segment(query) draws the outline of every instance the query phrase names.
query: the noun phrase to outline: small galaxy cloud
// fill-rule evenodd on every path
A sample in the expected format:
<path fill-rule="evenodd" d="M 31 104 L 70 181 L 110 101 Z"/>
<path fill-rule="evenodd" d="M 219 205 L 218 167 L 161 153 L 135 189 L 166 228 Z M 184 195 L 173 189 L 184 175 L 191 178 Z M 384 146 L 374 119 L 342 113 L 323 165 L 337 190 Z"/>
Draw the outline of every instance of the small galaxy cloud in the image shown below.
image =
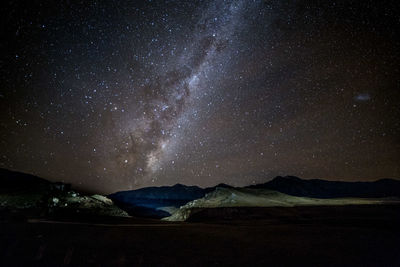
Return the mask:
<path fill-rule="evenodd" d="M 359 93 L 361 94 L 357 94 L 354 98 L 356 101 L 361 102 L 365 102 L 371 100 L 371 95 L 368 93 Z"/>

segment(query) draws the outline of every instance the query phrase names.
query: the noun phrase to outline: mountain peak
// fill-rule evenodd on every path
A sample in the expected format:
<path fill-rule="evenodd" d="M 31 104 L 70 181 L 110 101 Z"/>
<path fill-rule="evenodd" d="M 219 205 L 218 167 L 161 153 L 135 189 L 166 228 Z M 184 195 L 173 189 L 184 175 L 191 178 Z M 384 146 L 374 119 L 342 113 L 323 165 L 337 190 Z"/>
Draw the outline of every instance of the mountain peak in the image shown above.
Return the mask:
<path fill-rule="evenodd" d="M 179 183 L 176 184 L 171 187 L 179 188 L 177 187 L 187 187 L 189 186 Z"/>
<path fill-rule="evenodd" d="M 293 181 L 297 181 L 304 180 L 300 178 L 295 176 L 278 176 L 276 177 L 271 181 L 278 180 L 282 180 Z"/>

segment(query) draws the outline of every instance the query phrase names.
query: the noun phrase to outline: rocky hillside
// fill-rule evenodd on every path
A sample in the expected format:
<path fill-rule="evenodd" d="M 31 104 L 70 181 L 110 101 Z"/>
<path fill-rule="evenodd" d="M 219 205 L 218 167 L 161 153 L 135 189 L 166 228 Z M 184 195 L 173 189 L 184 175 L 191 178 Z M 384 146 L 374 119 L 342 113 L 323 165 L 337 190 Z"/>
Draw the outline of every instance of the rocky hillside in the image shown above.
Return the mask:
<path fill-rule="evenodd" d="M 41 178 L 32 175 L 0 169 L 0 211 L 8 213 L 22 213 L 31 216 L 45 216 L 57 214 L 66 214 L 70 215 L 77 214 L 88 214 L 106 216 L 128 216 L 126 212 L 122 210 L 114 204 L 112 200 L 104 196 L 98 195 L 87 195 L 76 192 L 71 189 L 70 185 L 61 183 L 53 183 Z"/>

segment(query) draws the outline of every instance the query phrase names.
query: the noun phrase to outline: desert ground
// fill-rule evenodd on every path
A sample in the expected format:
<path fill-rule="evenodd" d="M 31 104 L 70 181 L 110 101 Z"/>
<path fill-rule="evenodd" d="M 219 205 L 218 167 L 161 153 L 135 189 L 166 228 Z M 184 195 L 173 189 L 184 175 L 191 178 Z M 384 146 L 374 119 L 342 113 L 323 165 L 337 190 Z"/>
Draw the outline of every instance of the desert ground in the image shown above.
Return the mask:
<path fill-rule="evenodd" d="M 5 266 L 400 266 L 400 205 L 364 205 L 357 206 L 300 207 L 270 208 L 231 208 L 205 209 L 198 212 L 187 222 L 176 223 L 145 219 L 100 217 L 74 218 L 63 217 L 53 218 L 31 218 L 18 215 L 7 216 L 2 214 L 0 230 L 0 265 Z"/>

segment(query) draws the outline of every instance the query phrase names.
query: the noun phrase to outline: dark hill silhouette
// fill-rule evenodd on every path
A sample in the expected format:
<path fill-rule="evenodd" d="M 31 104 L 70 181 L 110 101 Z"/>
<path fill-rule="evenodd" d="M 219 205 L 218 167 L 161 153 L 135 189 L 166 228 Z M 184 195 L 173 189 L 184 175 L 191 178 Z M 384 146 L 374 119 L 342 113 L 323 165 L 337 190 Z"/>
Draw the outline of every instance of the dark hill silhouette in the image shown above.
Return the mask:
<path fill-rule="evenodd" d="M 372 182 L 354 182 L 332 181 L 317 179 L 306 180 L 291 176 L 287 176 L 283 177 L 279 176 L 270 181 L 262 184 L 248 186 L 248 188 L 260 188 L 273 190 L 290 195 L 303 197 L 324 198 L 354 197 L 369 198 L 392 197 L 400 197 L 400 181 L 392 179 L 383 179 Z"/>
<path fill-rule="evenodd" d="M 33 191 L 42 190 L 51 186 L 52 183 L 46 180 L 33 175 L 19 172 L 12 171 L 5 169 L 0 169 L 0 193 L 20 192 L 29 191 Z"/>

